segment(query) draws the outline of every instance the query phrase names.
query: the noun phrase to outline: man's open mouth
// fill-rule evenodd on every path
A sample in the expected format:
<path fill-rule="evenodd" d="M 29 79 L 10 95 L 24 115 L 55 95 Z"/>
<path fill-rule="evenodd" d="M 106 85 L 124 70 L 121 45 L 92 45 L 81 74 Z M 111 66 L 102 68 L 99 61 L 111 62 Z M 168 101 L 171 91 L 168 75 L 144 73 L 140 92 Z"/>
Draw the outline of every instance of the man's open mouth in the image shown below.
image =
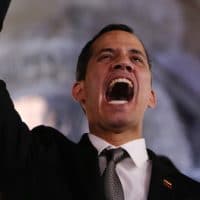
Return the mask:
<path fill-rule="evenodd" d="M 134 88 L 133 83 L 129 80 L 125 78 L 118 78 L 113 80 L 109 83 L 109 84 L 106 91 L 106 98 L 109 103 L 116 104 L 121 104 L 129 102 L 133 98 L 134 94 Z"/>

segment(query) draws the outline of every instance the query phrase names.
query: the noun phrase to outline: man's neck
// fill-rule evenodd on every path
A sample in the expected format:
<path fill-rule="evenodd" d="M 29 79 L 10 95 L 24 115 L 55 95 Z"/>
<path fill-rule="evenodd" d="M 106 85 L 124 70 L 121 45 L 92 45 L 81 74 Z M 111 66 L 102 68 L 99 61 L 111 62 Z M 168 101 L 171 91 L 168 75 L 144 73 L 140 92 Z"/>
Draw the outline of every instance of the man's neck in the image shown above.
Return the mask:
<path fill-rule="evenodd" d="M 108 131 L 97 132 L 91 131 L 91 133 L 103 139 L 109 143 L 115 146 L 119 146 L 131 141 L 134 140 L 138 139 L 142 137 L 140 133 L 135 133 L 131 131 L 121 132 L 110 132 L 112 131 L 106 132 Z"/>

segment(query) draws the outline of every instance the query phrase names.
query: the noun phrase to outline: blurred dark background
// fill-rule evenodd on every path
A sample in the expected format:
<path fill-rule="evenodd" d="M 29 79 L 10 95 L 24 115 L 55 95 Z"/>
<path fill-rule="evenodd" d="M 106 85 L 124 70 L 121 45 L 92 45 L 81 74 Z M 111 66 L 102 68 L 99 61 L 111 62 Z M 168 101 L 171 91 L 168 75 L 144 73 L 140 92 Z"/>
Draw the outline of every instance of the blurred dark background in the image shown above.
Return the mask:
<path fill-rule="evenodd" d="M 158 105 L 156 109 L 147 111 L 145 120 L 144 135 L 147 141 L 147 145 L 155 151 L 168 156 L 172 159 L 178 168 L 188 175 L 200 181 L 200 94 L 200 38 L 200 0 L 194 0 L 112 0 L 108 1 L 102 0 L 30 0 L 16 0 L 11 3 L 1 36 L 0 41 L 0 77 L 7 82 L 7 86 L 24 121 L 28 123 L 30 128 L 40 124 L 50 125 L 55 127 L 72 140 L 78 141 L 82 133 L 87 131 L 87 123 L 79 106 L 71 97 L 71 86 L 74 80 L 74 74 L 78 54 L 85 43 L 103 26 L 109 23 L 125 23 L 131 26 L 144 42 L 151 56 L 153 63 L 153 75 L 154 81 L 153 86 L 157 92 L 158 100 Z"/>

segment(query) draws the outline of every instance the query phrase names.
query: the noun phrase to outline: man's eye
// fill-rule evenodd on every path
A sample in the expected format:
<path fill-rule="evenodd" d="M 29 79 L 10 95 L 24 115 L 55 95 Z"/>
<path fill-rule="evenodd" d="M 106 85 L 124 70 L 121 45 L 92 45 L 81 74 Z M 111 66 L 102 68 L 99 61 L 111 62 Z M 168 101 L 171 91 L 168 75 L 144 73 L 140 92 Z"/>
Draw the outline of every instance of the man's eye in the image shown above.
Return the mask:
<path fill-rule="evenodd" d="M 135 57 L 132 57 L 132 61 L 135 62 L 143 63 L 143 59 L 137 56 L 133 56 Z"/>
<path fill-rule="evenodd" d="M 106 54 L 99 56 L 99 59 L 97 60 L 108 60 L 112 58 L 112 55 L 110 54 Z"/>

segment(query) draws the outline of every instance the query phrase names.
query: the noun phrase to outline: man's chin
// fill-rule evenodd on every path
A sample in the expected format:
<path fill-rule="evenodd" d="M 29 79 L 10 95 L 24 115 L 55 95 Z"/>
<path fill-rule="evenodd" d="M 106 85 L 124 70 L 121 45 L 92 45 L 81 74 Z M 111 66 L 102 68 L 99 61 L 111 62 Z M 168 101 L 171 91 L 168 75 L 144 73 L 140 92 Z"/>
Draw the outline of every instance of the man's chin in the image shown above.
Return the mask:
<path fill-rule="evenodd" d="M 114 131 L 112 132 L 120 133 L 126 130 L 130 127 L 130 122 L 127 120 L 122 119 L 118 118 L 119 119 L 109 120 L 108 119 L 107 124 L 111 131 L 112 130 Z"/>

